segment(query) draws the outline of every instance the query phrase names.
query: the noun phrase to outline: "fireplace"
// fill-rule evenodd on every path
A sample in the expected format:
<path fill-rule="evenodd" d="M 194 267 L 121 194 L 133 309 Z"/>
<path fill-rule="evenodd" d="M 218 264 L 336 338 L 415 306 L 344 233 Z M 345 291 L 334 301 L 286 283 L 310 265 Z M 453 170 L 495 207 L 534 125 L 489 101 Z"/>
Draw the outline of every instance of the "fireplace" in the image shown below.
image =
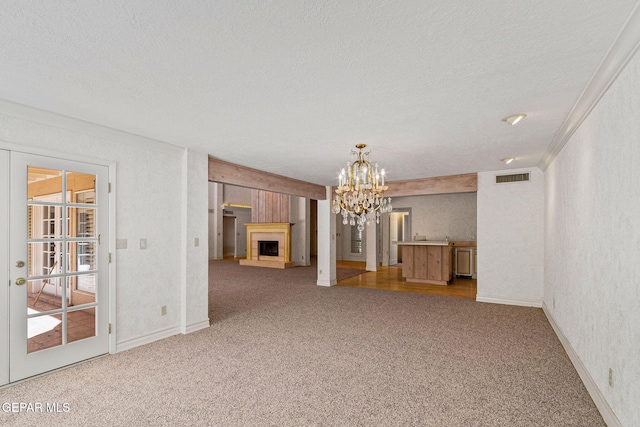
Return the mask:
<path fill-rule="evenodd" d="M 291 261 L 291 223 L 251 223 L 245 225 L 247 229 L 247 258 L 239 261 L 241 265 L 260 266 L 274 268 L 285 268 L 294 267 L 295 263 Z"/>
<path fill-rule="evenodd" d="M 272 241 L 258 240 L 259 250 L 259 256 L 271 256 L 278 257 L 278 241 Z"/>

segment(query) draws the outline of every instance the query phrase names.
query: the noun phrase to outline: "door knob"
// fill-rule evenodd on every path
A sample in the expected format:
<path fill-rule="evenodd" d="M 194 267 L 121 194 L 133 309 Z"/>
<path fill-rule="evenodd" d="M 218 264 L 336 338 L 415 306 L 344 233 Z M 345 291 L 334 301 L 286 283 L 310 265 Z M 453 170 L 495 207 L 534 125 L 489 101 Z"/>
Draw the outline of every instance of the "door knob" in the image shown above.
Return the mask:
<path fill-rule="evenodd" d="M 24 261 L 17 261 L 16 263 L 16 267 L 21 268 L 25 266 L 25 265 Z"/>
<path fill-rule="evenodd" d="M 22 277 L 20 277 L 16 279 L 15 284 L 21 286 L 19 285 L 24 285 L 26 283 L 26 279 Z"/>

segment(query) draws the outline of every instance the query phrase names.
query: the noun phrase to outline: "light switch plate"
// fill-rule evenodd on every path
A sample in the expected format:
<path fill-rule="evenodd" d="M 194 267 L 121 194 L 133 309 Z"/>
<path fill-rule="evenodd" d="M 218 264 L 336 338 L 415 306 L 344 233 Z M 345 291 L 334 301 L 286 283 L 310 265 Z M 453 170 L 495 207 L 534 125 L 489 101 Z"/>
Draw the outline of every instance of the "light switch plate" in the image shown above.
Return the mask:
<path fill-rule="evenodd" d="M 141 238 L 140 241 L 140 249 L 143 250 L 147 249 L 147 239 L 145 238 Z"/>

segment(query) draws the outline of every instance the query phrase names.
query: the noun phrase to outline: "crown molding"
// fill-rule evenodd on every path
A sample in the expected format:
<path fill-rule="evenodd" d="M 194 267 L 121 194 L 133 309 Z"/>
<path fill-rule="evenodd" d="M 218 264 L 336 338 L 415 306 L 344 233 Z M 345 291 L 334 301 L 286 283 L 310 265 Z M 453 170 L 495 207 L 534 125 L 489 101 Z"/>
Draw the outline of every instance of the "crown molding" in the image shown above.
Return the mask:
<path fill-rule="evenodd" d="M 96 137 L 112 141 L 146 148 L 150 150 L 174 154 L 179 154 L 184 152 L 184 148 L 165 142 L 94 123 L 30 106 L 3 99 L 0 99 L 0 114 L 42 124 L 49 126 Z"/>
<path fill-rule="evenodd" d="M 589 82 L 580 95 L 570 112 L 543 155 L 538 167 L 544 171 L 548 167 L 610 87 L 635 53 L 640 45 L 640 2 L 634 8 L 612 45 Z"/>

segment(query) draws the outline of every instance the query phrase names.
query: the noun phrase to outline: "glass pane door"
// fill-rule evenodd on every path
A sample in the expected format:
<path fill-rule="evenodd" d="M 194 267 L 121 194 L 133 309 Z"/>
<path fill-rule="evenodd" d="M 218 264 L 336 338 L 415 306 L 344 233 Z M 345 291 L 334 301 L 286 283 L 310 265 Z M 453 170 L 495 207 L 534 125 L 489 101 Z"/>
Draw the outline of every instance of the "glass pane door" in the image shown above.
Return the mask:
<path fill-rule="evenodd" d="M 96 227 L 95 190 L 96 176 L 69 171 L 27 166 L 27 197 L 27 242 L 28 276 L 27 281 L 28 353 L 66 344 L 95 335 L 95 308 L 97 304 L 95 290 L 97 244 Z"/>
<path fill-rule="evenodd" d="M 15 261 L 14 277 L 15 285 L 11 287 L 11 381 L 108 352 L 108 296 L 107 263 L 107 245 L 102 245 L 102 232 L 106 237 L 107 219 L 107 169 L 103 167 L 17 153 L 11 153 L 11 256 Z"/>

